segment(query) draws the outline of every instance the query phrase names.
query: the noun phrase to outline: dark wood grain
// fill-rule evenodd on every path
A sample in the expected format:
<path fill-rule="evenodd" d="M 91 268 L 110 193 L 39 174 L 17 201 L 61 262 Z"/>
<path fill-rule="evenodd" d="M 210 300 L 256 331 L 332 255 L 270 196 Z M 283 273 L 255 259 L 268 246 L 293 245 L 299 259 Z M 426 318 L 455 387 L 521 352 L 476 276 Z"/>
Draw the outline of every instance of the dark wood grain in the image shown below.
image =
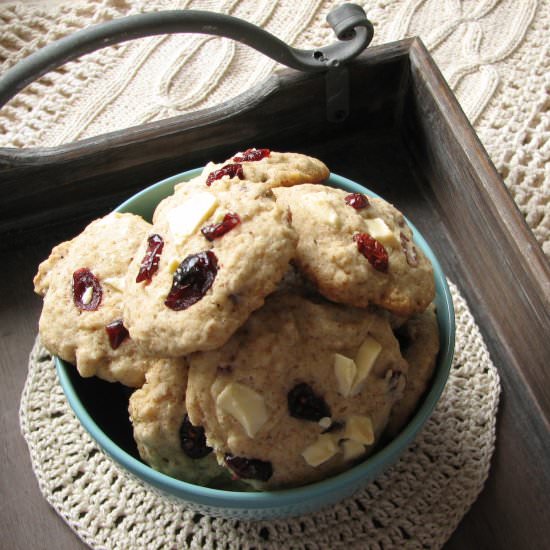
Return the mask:
<path fill-rule="evenodd" d="M 416 40 L 411 49 L 411 85 L 405 110 L 408 118 L 403 127 L 405 143 L 412 149 L 418 179 L 428 181 L 423 187 L 425 200 L 444 222 L 448 238 L 435 244 L 436 252 L 447 259 L 450 274 L 460 286 L 481 328 L 501 377 L 503 394 L 497 428 L 498 443 L 493 460 L 491 476 L 485 490 L 471 511 L 469 525 L 490 528 L 492 548 L 542 548 L 547 544 L 549 531 L 547 507 L 542 504 L 549 499 L 550 469 L 541 465 L 550 465 L 550 372 L 547 367 L 550 354 L 550 271 L 548 262 L 536 244 L 523 218 L 511 199 L 483 148 L 423 45 Z M 464 527 L 456 533 L 449 546 L 454 548 L 465 547 L 472 534 Z M 517 502 L 531 503 L 527 513 Z"/>
<path fill-rule="evenodd" d="M 0 277 L 2 340 L 0 397 L 3 411 L 1 428 L 10 436 L 2 441 L 0 461 L 2 495 L 19 488 L 11 506 L 0 515 L 0 531 L 8 533 L 9 548 L 76 548 L 80 543 L 51 511 L 40 496 L 17 424 L 17 409 L 26 369 L 26 360 L 35 335 L 40 302 L 32 295 L 31 280 L 37 265 L 55 243 L 77 232 L 92 217 L 104 213 L 138 188 L 211 159 L 221 160 L 242 147 L 259 146 L 306 152 L 323 159 L 334 171 L 366 185 L 395 203 L 417 225 L 437 253 L 448 276 L 459 286 L 478 322 L 501 377 L 503 389 L 497 427 L 497 446 L 487 486 L 446 546 L 451 549 L 543 549 L 550 537 L 547 507 L 550 490 L 550 383 L 547 363 L 550 356 L 550 266 L 457 103 L 422 44 L 414 39 L 370 49 L 350 67 L 351 114 L 347 120 L 337 125 L 326 120 L 323 75 L 307 76 L 284 70 L 253 91 L 217 108 L 52 149 L 21 151 L 0 149 L 0 188 L 4 193 L 0 209 L 0 243 L 9 249 L 8 266 Z"/>

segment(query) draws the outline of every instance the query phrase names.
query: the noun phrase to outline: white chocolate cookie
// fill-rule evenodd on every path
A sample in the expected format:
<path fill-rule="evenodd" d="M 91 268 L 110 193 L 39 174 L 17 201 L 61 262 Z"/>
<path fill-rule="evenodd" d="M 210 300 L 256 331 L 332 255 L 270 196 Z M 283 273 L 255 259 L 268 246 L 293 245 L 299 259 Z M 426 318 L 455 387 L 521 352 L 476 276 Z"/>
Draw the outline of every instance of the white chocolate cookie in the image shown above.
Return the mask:
<path fill-rule="evenodd" d="M 302 485 L 338 472 L 366 455 L 373 447 L 385 426 L 393 403 L 401 396 L 407 365 L 400 355 L 399 346 L 385 317 L 365 310 L 332 304 L 322 299 L 318 304 L 297 295 L 278 292 L 269 297 L 263 307 L 252 314 L 246 324 L 220 349 L 191 355 L 188 388 L 186 401 L 189 417 L 193 423 L 204 427 L 209 445 L 215 448 L 219 461 L 236 475 L 255 487 L 274 488 Z"/>
<path fill-rule="evenodd" d="M 130 398 L 129 411 L 134 436 L 141 458 L 153 468 L 170 476 L 192 483 L 207 485 L 228 477 L 226 471 L 219 466 L 211 449 L 206 444 L 204 433 L 201 427 L 191 425 L 186 413 L 185 400 L 188 367 L 184 359 L 159 359 L 147 373 L 146 382 L 141 389 L 135 391 Z"/>
<path fill-rule="evenodd" d="M 402 353 L 409 365 L 409 370 L 407 374 L 407 381 L 403 397 L 395 404 L 390 417 L 387 430 L 390 437 L 395 437 L 406 424 L 418 406 L 427 389 L 435 368 L 440 345 L 438 324 L 434 305 L 430 305 L 423 313 L 417 314 L 396 330 L 396 334 L 400 342 Z"/>
<path fill-rule="evenodd" d="M 310 156 L 292 152 L 277 152 L 266 149 L 249 149 L 243 152 L 237 153 L 224 162 L 219 164 L 211 162 L 206 165 L 201 174 L 195 181 L 207 186 L 218 186 L 221 181 L 226 180 L 236 181 L 245 180 L 257 183 L 262 183 L 268 187 L 291 186 L 304 183 L 320 183 L 329 176 L 329 170 L 323 162 Z M 184 184 L 176 185 L 176 190 L 186 185 Z"/>
<path fill-rule="evenodd" d="M 112 214 L 90 223 L 80 235 L 55 247 L 48 259 L 41 263 L 34 281 L 35 291 L 45 298 L 39 324 L 40 340 L 50 352 L 77 366 L 79 372 L 83 377 L 97 376 L 108 381 L 117 381 L 132 387 L 141 387 L 150 361 L 127 335 L 123 320 L 122 307 L 126 273 L 138 246 L 149 231 L 150 225 L 139 217 L 131 214 Z"/>
<path fill-rule="evenodd" d="M 166 356 L 179 356 L 202 350 L 214 349 L 224 344 L 253 311 L 262 305 L 265 297 L 274 290 L 286 271 L 296 245 L 296 234 L 290 226 L 286 212 L 279 208 L 269 187 L 243 180 L 233 184 L 223 182 L 214 188 L 183 187 L 163 201 L 151 232 L 163 241 L 155 260 L 151 260 L 151 243 L 144 240 L 128 272 L 124 318 L 131 335 L 148 354 Z M 151 274 L 139 280 L 145 264 L 149 264 Z"/>
<path fill-rule="evenodd" d="M 321 294 L 334 301 L 364 308 L 372 303 L 399 315 L 408 316 L 423 311 L 434 298 L 435 286 L 432 266 L 421 250 L 414 245 L 411 230 L 400 212 L 386 201 L 320 185 L 305 184 L 288 188 L 278 188 L 274 190 L 278 201 L 283 207 L 290 209 L 293 225 L 299 237 L 295 262 L 298 267 L 316 286 Z"/>

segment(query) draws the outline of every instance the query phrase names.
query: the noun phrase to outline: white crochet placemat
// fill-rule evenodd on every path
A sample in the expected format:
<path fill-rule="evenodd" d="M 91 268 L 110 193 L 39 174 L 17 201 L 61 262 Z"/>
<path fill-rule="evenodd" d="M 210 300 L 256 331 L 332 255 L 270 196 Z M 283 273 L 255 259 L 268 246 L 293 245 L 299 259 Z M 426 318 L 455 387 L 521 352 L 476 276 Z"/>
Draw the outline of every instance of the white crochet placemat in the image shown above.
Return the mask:
<path fill-rule="evenodd" d="M 457 325 L 455 356 L 447 385 L 432 417 L 398 462 L 363 490 L 338 504 L 316 513 L 295 518 L 256 522 L 230 520 L 205 516 L 163 497 L 120 469 L 113 461 L 101 452 L 73 414 L 58 383 L 52 359 L 37 340 L 30 357 L 28 377 L 22 398 L 20 412 L 22 432 L 28 444 L 34 470 L 43 495 L 83 541 L 93 548 L 125 549 L 208 548 L 238 549 L 253 548 L 278 549 L 345 548 L 440 548 L 449 537 L 480 492 L 487 477 L 495 441 L 495 424 L 500 390 L 499 377 L 468 307 L 455 286 L 451 285 Z"/>

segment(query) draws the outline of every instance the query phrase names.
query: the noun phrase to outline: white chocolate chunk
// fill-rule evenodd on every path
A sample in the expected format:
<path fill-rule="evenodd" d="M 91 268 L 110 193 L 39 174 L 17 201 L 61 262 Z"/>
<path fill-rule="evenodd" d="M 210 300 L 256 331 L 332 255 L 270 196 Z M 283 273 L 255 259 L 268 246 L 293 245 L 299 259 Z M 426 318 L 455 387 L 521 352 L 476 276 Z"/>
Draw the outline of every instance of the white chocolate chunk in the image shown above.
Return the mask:
<path fill-rule="evenodd" d="M 355 361 L 357 372 L 356 378 L 353 385 L 352 395 L 355 395 L 361 391 L 362 387 L 382 349 L 382 345 L 369 335 L 366 338 L 359 348 Z"/>
<path fill-rule="evenodd" d="M 87 287 L 82 295 L 82 296 L 81 300 L 82 304 L 87 305 L 91 302 L 93 295 L 93 287 Z"/>
<path fill-rule="evenodd" d="M 345 461 L 353 460 L 359 457 L 364 454 L 366 449 L 364 445 L 352 439 L 348 439 L 343 441 L 342 445 L 343 451 L 343 457 Z"/>
<path fill-rule="evenodd" d="M 319 426 L 324 429 L 326 429 L 330 427 L 332 423 L 332 421 L 330 417 L 322 417 L 318 422 Z"/>
<path fill-rule="evenodd" d="M 375 239 L 380 242 L 384 245 L 393 246 L 399 246 L 400 242 L 395 234 L 381 218 L 374 218 L 372 219 L 366 219 L 365 221 L 368 229 L 368 233 Z"/>
<path fill-rule="evenodd" d="M 326 214 L 326 222 L 330 225 L 335 227 L 339 227 L 339 219 L 337 214 L 335 210 L 330 206 L 326 209 L 325 216 Z"/>
<path fill-rule="evenodd" d="M 169 263 L 168 266 L 168 270 L 171 274 L 175 273 L 179 266 L 181 262 L 176 258 L 172 258 Z"/>
<path fill-rule="evenodd" d="M 168 211 L 167 216 L 169 226 L 172 234 L 178 243 L 181 244 L 185 238 L 194 233 L 202 222 L 208 219 L 217 206 L 218 202 L 216 198 L 213 194 L 206 192 L 201 192 L 193 195 L 182 204 Z"/>
<path fill-rule="evenodd" d="M 334 355 L 334 370 L 338 385 L 338 392 L 345 397 L 348 397 L 351 393 L 357 372 L 356 364 L 354 360 L 343 355 L 336 353 Z"/>
<path fill-rule="evenodd" d="M 370 445 L 374 443 L 374 431 L 371 418 L 367 416 L 353 415 L 348 418 L 343 436 L 344 439 L 348 439 L 364 445 Z"/>
<path fill-rule="evenodd" d="M 121 277 L 109 277 L 104 279 L 103 278 L 103 282 L 115 290 L 120 292 L 124 292 L 125 288 L 125 279 Z"/>
<path fill-rule="evenodd" d="M 268 416 L 263 397 L 257 392 L 245 385 L 236 382 L 228 385 L 224 389 L 218 396 L 216 404 L 222 410 L 232 415 L 243 427 L 247 435 L 252 439 L 267 420 Z"/>
<path fill-rule="evenodd" d="M 318 192 L 311 195 L 304 203 L 308 211 L 318 222 L 329 225 L 335 228 L 340 227 L 340 218 L 331 203 L 332 199 L 330 195 L 324 192 Z"/>
<path fill-rule="evenodd" d="M 315 467 L 327 461 L 340 451 L 331 434 L 321 434 L 315 442 L 302 451 L 302 456 L 309 465 Z"/>
<path fill-rule="evenodd" d="M 217 209 L 212 216 L 212 218 L 211 223 L 215 224 L 220 223 L 222 222 L 227 212 L 222 209 Z"/>

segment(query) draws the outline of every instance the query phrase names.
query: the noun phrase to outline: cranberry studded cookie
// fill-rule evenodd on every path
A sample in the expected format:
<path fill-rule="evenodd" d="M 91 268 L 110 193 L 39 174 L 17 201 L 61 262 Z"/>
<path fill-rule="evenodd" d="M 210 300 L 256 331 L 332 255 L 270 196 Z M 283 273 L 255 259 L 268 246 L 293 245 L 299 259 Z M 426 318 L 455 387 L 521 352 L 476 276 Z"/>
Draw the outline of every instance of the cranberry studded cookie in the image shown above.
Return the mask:
<path fill-rule="evenodd" d="M 220 186 L 199 188 L 193 185 L 180 189 L 162 203 L 151 232 L 140 248 L 129 270 L 126 285 L 124 318 L 131 336 L 148 354 L 164 356 L 179 356 L 202 350 L 213 349 L 224 344 L 253 311 L 262 305 L 265 297 L 274 290 L 288 268 L 289 261 L 294 254 L 297 237 L 289 223 L 287 212 L 278 207 L 270 187 L 244 180 L 235 182 L 223 182 Z"/>
<path fill-rule="evenodd" d="M 117 381 L 131 387 L 138 387 L 143 384 L 145 373 L 150 363 L 150 358 L 145 357 L 130 338 L 123 320 L 122 309 L 125 280 L 128 268 L 140 243 L 148 233 L 150 225 L 139 217 L 131 214 L 112 214 L 90 223 L 80 235 L 55 247 L 48 259 L 41 263 L 34 281 L 35 291 L 45 298 L 39 324 L 39 331 L 42 343 L 52 353 L 77 366 L 79 372 L 83 377 L 97 376 L 108 381 Z"/>
<path fill-rule="evenodd" d="M 141 458 L 153 468 L 170 476 L 192 483 L 204 485 L 221 481 L 228 478 L 227 472 L 219 466 L 211 447 L 207 446 L 203 428 L 199 426 L 192 426 L 186 413 L 185 400 L 188 367 L 184 359 L 158 359 L 146 375 L 146 382 L 141 389 L 135 391 L 130 398 L 129 411 L 134 436 Z"/>
<path fill-rule="evenodd" d="M 208 444 L 214 448 L 220 464 L 225 465 L 237 477 L 257 488 L 276 488 L 302 485 L 338 472 L 364 457 L 373 448 L 386 424 L 392 405 L 402 395 L 407 365 L 401 356 L 398 344 L 385 317 L 365 310 L 333 304 L 321 298 L 315 302 L 294 294 L 278 292 L 267 298 L 264 306 L 252 314 L 246 324 L 220 349 L 191 355 L 186 404 L 191 423 L 204 427 Z"/>
<path fill-rule="evenodd" d="M 426 390 L 434 371 L 440 346 L 439 333 L 435 307 L 431 304 L 425 311 L 414 316 L 395 331 L 401 346 L 402 353 L 409 365 L 409 370 L 407 374 L 407 382 L 403 398 L 396 403 L 392 411 L 387 429 L 390 436 L 395 436 L 408 421 L 414 412 Z"/>
<path fill-rule="evenodd" d="M 323 162 L 315 158 L 302 154 L 290 152 L 277 152 L 266 149 L 257 149 L 253 148 L 236 154 L 222 164 L 208 163 L 199 177 L 194 179 L 207 186 L 217 186 L 221 180 L 245 180 L 264 184 L 269 187 L 291 186 L 303 183 L 320 183 L 329 176 L 329 170 Z M 176 190 L 186 185 L 184 184 L 176 185 Z"/>
<path fill-rule="evenodd" d="M 295 187 L 274 189 L 278 202 L 284 207 L 290 209 L 293 225 L 299 237 L 295 261 L 298 267 L 316 286 L 321 294 L 332 300 L 358 307 L 364 307 L 375 304 L 396 314 L 407 317 L 424 310 L 434 298 L 435 286 L 432 266 L 421 250 L 414 245 L 412 232 L 401 213 L 386 201 L 321 185 L 304 184 Z"/>

